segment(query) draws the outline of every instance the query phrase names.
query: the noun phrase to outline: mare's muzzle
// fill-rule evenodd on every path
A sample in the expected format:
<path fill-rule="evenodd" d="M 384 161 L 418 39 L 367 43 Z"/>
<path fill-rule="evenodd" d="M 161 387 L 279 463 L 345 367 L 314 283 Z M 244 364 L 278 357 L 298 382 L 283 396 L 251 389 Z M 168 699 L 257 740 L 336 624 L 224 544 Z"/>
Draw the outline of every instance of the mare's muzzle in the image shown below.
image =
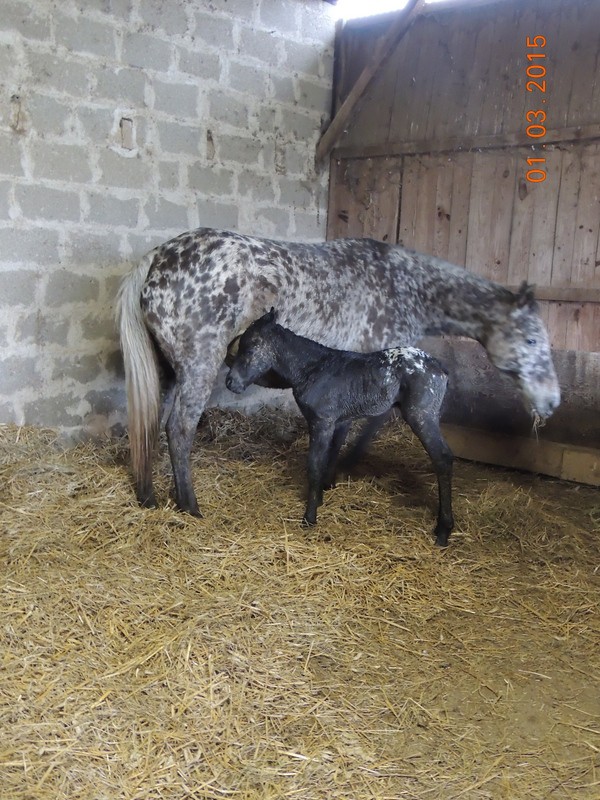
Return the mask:
<path fill-rule="evenodd" d="M 530 405 L 533 413 L 539 416 L 544 420 L 549 418 L 553 414 L 560 404 L 561 398 L 558 382 L 552 381 L 547 381 L 534 387 L 536 391 L 532 391 L 532 387 L 521 383 L 521 390 L 526 400 Z"/>

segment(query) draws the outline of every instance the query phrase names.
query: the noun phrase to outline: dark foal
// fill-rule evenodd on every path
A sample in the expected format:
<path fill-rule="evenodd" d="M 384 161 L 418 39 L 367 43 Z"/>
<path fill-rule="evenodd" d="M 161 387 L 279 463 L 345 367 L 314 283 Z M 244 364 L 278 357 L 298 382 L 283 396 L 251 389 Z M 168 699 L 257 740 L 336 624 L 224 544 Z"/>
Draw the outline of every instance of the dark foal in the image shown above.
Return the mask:
<path fill-rule="evenodd" d="M 238 394 L 256 381 L 271 386 L 275 375 L 278 388 L 285 386 L 292 388 L 295 399 L 308 424 L 310 439 L 308 461 L 308 499 L 303 521 L 307 525 L 316 525 L 317 507 L 323 503 L 323 490 L 333 484 L 338 456 L 353 419 L 379 417 L 398 405 L 405 420 L 422 443 L 432 462 L 438 481 L 439 505 L 435 532 L 437 545 L 445 547 L 454 524 L 451 505 L 452 453 L 441 433 L 439 422 L 440 412 L 447 385 L 447 375 L 438 360 L 413 347 L 389 349 L 367 354 L 332 349 L 297 335 L 276 323 L 276 311 L 272 310 L 249 326 L 239 340 L 239 347 L 226 379 L 226 386 Z"/>

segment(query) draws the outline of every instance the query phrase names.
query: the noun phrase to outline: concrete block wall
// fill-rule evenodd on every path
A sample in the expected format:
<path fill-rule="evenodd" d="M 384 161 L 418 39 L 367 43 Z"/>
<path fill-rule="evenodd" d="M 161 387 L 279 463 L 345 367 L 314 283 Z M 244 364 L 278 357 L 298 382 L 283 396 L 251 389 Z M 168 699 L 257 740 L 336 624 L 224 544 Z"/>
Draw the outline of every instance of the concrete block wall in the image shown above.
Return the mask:
<path fill-rule="evenodd" d="M 62 0 L 2 0 L 0 18 L 0 421 L 62 428 L 65 434 L 119 432 L 125 419 L 123 377 L 114 322 L 115 297 L 121 276 L 151 247 L 185 230 L 206 225 L 287 239 L 318 240 L 325 236 L 327 173 L 314 171 L 314 148 L 330 112 L 334 24 L 329 5 L 321 0 Z"/>

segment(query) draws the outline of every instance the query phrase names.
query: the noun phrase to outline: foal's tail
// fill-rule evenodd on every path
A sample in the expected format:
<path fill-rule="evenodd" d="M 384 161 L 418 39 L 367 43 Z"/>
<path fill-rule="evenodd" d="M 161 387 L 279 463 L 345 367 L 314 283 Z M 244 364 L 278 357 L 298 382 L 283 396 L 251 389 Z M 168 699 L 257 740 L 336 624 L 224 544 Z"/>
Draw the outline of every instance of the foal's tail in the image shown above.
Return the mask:
<path fill-rule="evenodd" d="M 158 436 L 160 403 L 160 384 L 156 351 L 143 317 L 140 302 L 141 291 L 151 263 L 150 256 L 145 256 L 137 267 L 124 278 L 119 292 L 117 314 L 125 371 L 128 411 L 129 437 L 133 472 L 138 500 L 144 506 L 155 506 L 152 484 L 152 458 Z"/>

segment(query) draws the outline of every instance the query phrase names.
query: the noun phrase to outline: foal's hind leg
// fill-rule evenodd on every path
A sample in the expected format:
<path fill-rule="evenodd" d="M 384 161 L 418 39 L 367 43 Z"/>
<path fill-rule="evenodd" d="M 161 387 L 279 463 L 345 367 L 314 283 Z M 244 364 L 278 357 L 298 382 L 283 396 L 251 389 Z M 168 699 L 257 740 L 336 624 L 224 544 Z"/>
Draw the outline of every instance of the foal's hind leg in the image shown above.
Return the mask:
<path fill-rule="evenodd" d="M 452 507 L 452 477 L 453 453 L 443 437 L 440 427 L 439 418 L 447 382 L 446 376 L 436 375 L 430 377 L 425 385 L 410 392 L 402 402 L 401 409 L 404 418 L 423 445 L 432 462 L 438 483 L 438 516 L 435 531 L 437 546 L 446 547 L 449 536 L 454 526 Z"/>
<path fill-rule="evenodd" d="M 350 450 L 340 462 L 340 471 L 349 472 L 362 460 L 369 446 L 379 431 L 390 417 L 391 410 L 379 416 L 369 418 L 365 424 L 359 436 L 352 446 Z"/>
<path fill-rule="evenodd" d="M 337 425 L 334 432 L 330 445 L 327 460 L 327 464 L 322 488 L 325 490 L 330 489 L 335 487 L 336 471 L 339 453 L 345 441 L 351 425 L 349 421 Z"/>

